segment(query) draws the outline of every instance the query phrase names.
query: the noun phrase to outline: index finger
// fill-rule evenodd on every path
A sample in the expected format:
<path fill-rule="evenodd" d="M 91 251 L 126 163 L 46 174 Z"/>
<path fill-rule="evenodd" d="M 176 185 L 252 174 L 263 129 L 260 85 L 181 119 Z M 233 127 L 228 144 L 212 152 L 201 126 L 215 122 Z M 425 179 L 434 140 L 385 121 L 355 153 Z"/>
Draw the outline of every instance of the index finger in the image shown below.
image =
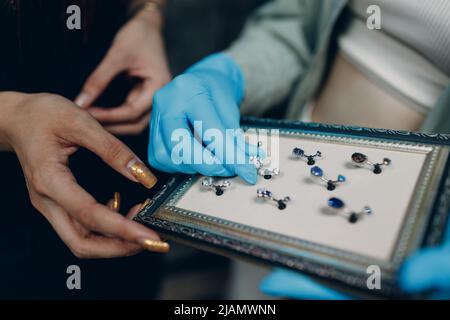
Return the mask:
<path fill-rule="evenodd" d="M 86 113 L 87 116 L 83 116 L 79 121 L 82 125 L 78 126 L 74 126 L 70 136 L 70 141 L 93 152 L 114 169 L 133 181 L 138 181 L 150 190 L 156 183 L 157 179 L 152 173 L 144 164 L 125 144 L 105 130 L 99 123 Z"/>

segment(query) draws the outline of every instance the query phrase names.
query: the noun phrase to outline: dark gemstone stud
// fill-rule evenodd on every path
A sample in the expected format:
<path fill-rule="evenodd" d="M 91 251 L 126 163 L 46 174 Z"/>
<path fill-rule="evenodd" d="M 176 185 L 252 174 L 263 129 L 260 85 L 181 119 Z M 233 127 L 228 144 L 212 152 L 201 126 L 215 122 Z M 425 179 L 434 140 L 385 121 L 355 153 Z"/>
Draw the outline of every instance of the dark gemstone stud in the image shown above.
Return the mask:
<path fill-rule="evenodd" d="M 286 209 L 287 205 L 287 203 L 291 201 L 290 197 L 288 196 L 287 196 L 282 199 L 278 199 L 273 196 L 272 192 L 263 188 L 259 188 L 257 191 L 257 197 L 260 198 L 267 199 L 275 202 L 276 203 L 279 210 L 283 210 Z"/>
<path fill-rule="evenodd" d="M 388 166 L 391 164 L 391 160 L 388 158 L 384 158 L 382 162 L 380 163 L 373 163 L 369 161 L 367 156 L 361 153 L 353 153 L 351 157 L 352 161 L 358 166 L 362 166 L 366 164 L 370 166 L 372 166 L 374 174 L 378 174 L 382 173 L 382 166 Z"/>
<path fill-rule="evenodd" d="M 319 151 L 312 155 L 306 155 L 304 150 L 300 148 L 297 147 L 292 150 L 292 156 L 295 158 L 304 158 L 306 161 L 307 165 L 311 166 L 315 165 L 316 161 L 316 158 L 318 158 L 322 157 L 322 153 Z"/>
<path fill-rule="evenodd" d="M 215 192 L 217 196 L 220 196 L 224 194 L 224 190 L 221 188 L 217 186 L 215 188 L 216 191 Z"/>
<path fill-rule="evenodd" d="M 317 166 L 313 166 L 310 171 L 312 176 L 320 179 L 326 183 L 327 190 L 331 191 L 335 190 L 337 185 L 346 181 L 346 177 L 340 174 L 337 178 L 336 180 L 331 180 L 324 178 L 324 174 L 323 170 L 319 167 Z"/>
<path fill-rule="evenodd" d="M 347 209 L 344 202 L 341 199 L 333 197 L 328 200 L 328 206 L 343 213 L 347 219 L 349 223 L 353 224 L 357 222 L 362 218 L 367 215 L 368 215 L 372 214 L 372 210 L 370 207 L 366 206 L 359 212 L 357 212 Z"/>
<path fill-rule="evenodd" d="M 202 180 L 202 184 L 203 188 L 210 190 L 214 190 L 216 195 L 219 196 L 223 195 L 225 190 L 227 189 L 231 186 L 231 182 L 227 180 L 224 180 L 218 183 L 215 183 L 212 177 L 207 177 Z"/>

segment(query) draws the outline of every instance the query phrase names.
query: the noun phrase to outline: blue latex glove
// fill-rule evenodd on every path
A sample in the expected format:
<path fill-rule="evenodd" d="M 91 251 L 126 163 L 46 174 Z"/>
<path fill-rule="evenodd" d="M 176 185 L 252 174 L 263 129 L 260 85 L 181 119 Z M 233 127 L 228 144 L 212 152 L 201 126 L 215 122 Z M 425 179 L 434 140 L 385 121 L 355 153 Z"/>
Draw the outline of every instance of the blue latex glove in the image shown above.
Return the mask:
<path fill-rule="evenodd" d="M 328 300 L 345 300 L 350 298 L 334 290 L 319 284 L 314 280 L 303 274 L 288 270 L 282 269 L 276 269 L 260 283 L 260 288 L 263 293 L 269 296 L 284 298 L 301 299 Z"/>
<path fill-rule="evenodd" d="M 188 174 L 199 173 L 206 176 L 239 176 L 249 183 L 255 184 L 257 180 L 257 174 L 255 166 L 248 160 L 249 156 L 262 152 L 255 146 L 248 145 L 241 130 L 235 139 L 227 139 L 216 148 L 210 146 L 210 142 L 201 144 L 194 136 L 192 128 L 200 121 L 203 133 L 209 129 L 217 129 L 226 137 L 226 129 L 240 129 L 240 113 L 239 106 L 244 96 L 244 80 L 239 67 L 232 58 L 224 54 L 220 53 L 209 56 L 190 68 L 156 93 L 154 98 L 150 129 L 150 140 L 148 152 L 148 160 L 153 167 L 166 172 L 182 172 Z M 179 146 L 180 140 L 172 141 L 172 135 L 178 129 L 184 129 L 189 133 L 187 139 L 192 147 L 190 157 L 186 156 L 184 152 L 174 152 Z M 226 163 L 226 155 L 233 151 L 243 164 Z M 194 152 L 203 156 L 204 161 L 197 163 L 193 159 Z M 209 144 L 209 148 L 204 147 Z"/>
<path fill-rule="evenodd" d="M 413 294 L 428 291 L 432 291 L 431 297 L 437 299 L 450 299 L 450 230 L 447 226 L 447 233 L 442 245 L 434 248 L 427 248 L 419 251 L 408 259 L 401 268 L 399 275 L 399 280 L 401 288 L 407 293 Z M 262 281 L 260 287 L 261 291 L 270 296 L 298 299 L 338 300 L 352 298 L 318 283 L 311 278 L 303 274 L 288 270 L 281 269 L 277 269 Z"/>
<path fill-rule="evenodd" d="M 417 293 L 425 291 L 432 291 L 431 297 L 435 299 L 450 299 L 450 229 L 448 225 L 442 246 L 431 248 L 427 248 L 418 252 L 408 259 L 402 267 L 399 278 L 401 287 L 405 292 L 412 293 Z"/>

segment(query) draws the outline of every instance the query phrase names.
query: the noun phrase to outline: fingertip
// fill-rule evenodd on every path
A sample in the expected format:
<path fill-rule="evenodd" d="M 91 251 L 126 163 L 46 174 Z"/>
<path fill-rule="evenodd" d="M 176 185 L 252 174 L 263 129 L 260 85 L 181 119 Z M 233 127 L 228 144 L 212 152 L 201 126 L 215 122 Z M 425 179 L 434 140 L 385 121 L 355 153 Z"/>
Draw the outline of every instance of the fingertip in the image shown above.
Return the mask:
<path fill-rule="evenodd" d="M 120 208 L 120 204 L 121 200 L 120 197 L 120 193 L 115 192 L 114 194 L 114 198 L 110 199 L 107 203 L 107 207 L 116 212 L 119 212 Z"/>
<path fill-rule="evenodd" d="M 157 183 L 157 179 L 155 175 L 151 172 L 143 162 L 136 158 L 133 159 L 128 162 L 127 167 L 127 168 L 131 174 L 134 178 L 148 189 L 149 189 L 153 188 L 156 184 Z"/>
<path fill-rule="evenodd" d="M 247 164 L 245 165 L 236 165 L 236 167 L 235 171 L 237 175 L 243 179 L 243 180 L 252 185 L 255 185 L 257 181 L 257 174 L 255 166 L 251 164 Z"/>
<path fill-rule="evenodd" d="M 79 94 L 74 101 L 75 104 L 82 108 L 86 108 L 88 106 L 89 102 L 91 99 L 90 95 L 84 92 L 83 92 Z"/>
<path fill-rule="evenodd" d="M 141 204 L 137 204 L 131 208 L 126 216 L 126 218 L 131 220 L 138 214 L 141 209 L 145 207 L 146 203 L 147 202 L 145 202 Z"/>
<path fill-rule="evenodd" d="M 141 244 L 143 248 L 149 251 L 157 253 L 168 253 L 170 250 L 170 246 L 167 242 L 159 240 L 145 239 L 141 239 Z"/>

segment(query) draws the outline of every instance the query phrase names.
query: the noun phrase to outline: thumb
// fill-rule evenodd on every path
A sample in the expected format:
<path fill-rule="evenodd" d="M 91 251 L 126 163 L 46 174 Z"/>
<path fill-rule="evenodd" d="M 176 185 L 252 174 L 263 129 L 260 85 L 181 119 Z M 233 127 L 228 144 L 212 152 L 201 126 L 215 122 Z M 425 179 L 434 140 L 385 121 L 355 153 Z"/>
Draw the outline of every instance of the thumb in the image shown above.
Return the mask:
<path fill-rule="evenodd" d="M 410 257 L 401 268 L 399 278 L 400 285 L 404 291 L 411 293 L 434 289 L 445 290 L 450 290 L 450 249 L 443 247 L 425 249 Z"/>
<path fill-rule="evenodd" d="M 83 108 L 89 107 L 103 92 L 107 86 L 123 69 L 122 63 L 120 58 L 117 53 L 113 53 L 110 50 L 107 54 L 97 67 L 88 78 L 85 83 L 81 91 L 74 101 L 77 105 Z"/>

